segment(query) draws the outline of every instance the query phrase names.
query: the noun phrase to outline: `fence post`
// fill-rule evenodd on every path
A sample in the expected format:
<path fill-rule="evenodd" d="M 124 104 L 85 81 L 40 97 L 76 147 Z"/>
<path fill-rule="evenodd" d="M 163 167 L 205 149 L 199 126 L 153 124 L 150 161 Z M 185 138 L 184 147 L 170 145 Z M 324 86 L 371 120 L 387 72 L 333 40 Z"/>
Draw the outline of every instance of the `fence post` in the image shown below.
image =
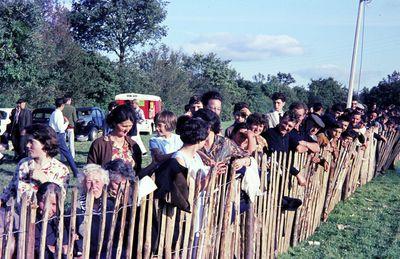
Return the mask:
<path fill-rule="evenodd" d="M 22 196 L 21 208 L 20 217 L 20 224 L 19 228 L 17 258 L 20 259 L 24 259 L 26 255 L 25 256 L 26 240 L 26 233 L 27 213 L 27 200 L 28 198 L 25 192 Z"/>
<path fill-rule="evenodd" d="M 251 200 L 249 203 L 249 208 L 246 214 L 246 223 L 245 221 L 246 227 L 246 238 L 245 257 L 246 259 L 250 259 L 254 258 L 254 204 Z"/>
<path fill-rule="evenodd" d="M 13 235 L 14 219 L 15 206 L 15 202 L 14 198 L 11 198 L 11 205 L 10 210 L 7 216 L 6 216 L 8 220 L 7 237 L 6 242 L 6 247 L 5 254 L 4 258 L 7 259 L 12 257 L 12 252 L 13 252 L 15 248 L 15 244 L 13 248 L 13 243 L 15 243 L 15 242 Z"/>
<path fill-rule="evenodd" d="M 84 223 L 83 247 L 83 258 L 86 259 L 90 258 L 90 250 L 91 230 L 92 222 L 93 208 L 94 196 L 92 192 L 91 191 L 87 193 L 86 204 L 85 208 L 86 207 L 84 219 L 83 225 Z"/>
<path fill-rule="evenodd" d="M 68 246 L 67 257 L 68 259 L 72 259 L 73 257 L 73 252 L 75 240 L 76 226 L 76 212 L 78 195 L 78 191 L 76 187 L 72 189 L 72 193 L 71 212 L 70 224 L 69 229 L 69 242 Z"/>
<path fill-rule="evenodd" d="M 35 195 L 30 199 L 29 214 L 28 231 L 26 247 L 26 258 L 34 258 L 35 250 L 35 229 L 36 215 L 38 206 L 37 205 L 36 197 Z"/>
<path fill-rule="evenodd" d="M 47 232 L 47 228 L 49 217 L 50 206 L 49 195 L 49 191 L 46 191 L 45 196 L 45 209 L 42 216 L 43 216 L 42 221 L 41 235 L 40 242 L 40 250 L 39 257 L 40 259 L 44 259 L 45 258 L 46 242 Z"/>
<path fill-rule="evenodd" d="M 106 188 L 103 189 L 102 198 L 102 210 L 100 228 L 99 239 L 98 248 L 96 256 L 97 259 L 100 259 L 101 257 L 101 251 L 102 253 L 104 239 L 106 222 L 107 218 L 106 219 L 107 203 L 107 192 Z"/>

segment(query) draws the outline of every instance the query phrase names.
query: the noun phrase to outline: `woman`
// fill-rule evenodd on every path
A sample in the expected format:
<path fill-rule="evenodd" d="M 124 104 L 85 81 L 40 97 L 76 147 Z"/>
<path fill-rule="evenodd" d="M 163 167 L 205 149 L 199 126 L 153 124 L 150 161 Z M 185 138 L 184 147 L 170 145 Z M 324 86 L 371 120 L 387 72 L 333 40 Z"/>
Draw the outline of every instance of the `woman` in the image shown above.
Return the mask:
<path fill-rule="evenodd" d="M 59 209 L 58 205 L 62 194 L 62 189 L 59 185 L 49 182 L 40 185 L 36 195 L 39 207 L 36 222 L 39 222 L 43 219 L 46 209 L 45 207 L 47 199 L 49 204 L 48 217 L 49 221 L 48 221 L 46 234 L 45 245 L 45 258 L 57 258 L 56 251 L 56 247 L 58 235 L 59 219 Z M 38 223 L 40 224 L 35 224 L 35 249 L 36 257 L 39 257 L 40 245 L 41 241 L 42 229 L 42 224 Z M 62 253 L 64 257 L 67 253 L 68 243 L 68 230 L 64 226 L 62 246 Z"/>
<path fill-rule="evenodd" d="M 69 177 L 69 169 L 54 157 L 58 154 L 58 145 L 56 133 L 51 127 L 43 124 L 34 124 L 27 128 L 26 131 L 28 138 L 27 144 L 28 152 L 28 157 L 21 160 L 18 164 L 14 175 L 7 188 L 5 188 L 1 196 L 1 203 L 3 204 L 9 200 L 12 197 L 16 198 L 18 203 L 25 192 L 30 199 L 38 189 L 40 184 L 47 182 L 53 182 L 63 187 L 67 184 Z"/>
<path fill-rule="evenodd" d="M 99 238 L 101 222 L 101 214 L 103 205 L 101 196 L 104 188 L 109 184 L 109 176 L 108 172 L 98 165 L 94 164 L 88 164 L 83 169 L 78 178 L 81 188 L 82 193 L 79 198 L 77 211 L 76 226 L 78 231 L 77 236 L 75 256 L 81 256 L 83 251 L 83 240 L 85 227 L 84 224 L 84 216 L 87 212 L 86 207 L 86 199 L 87 193 L 92 192 L 94 197 L 93 210 L 90 245 L 90 258 L 94 258 L 97 252 L 98 246 L 100 241 Z M 112 213 L 107 213 L 106 220 L 106 225 L 104 235 L 104 240 L 102 244 L 102 256 L 106 256 L 106 252 L 108 237 L 111 227 Z M 107 211 L 113 211 L 114 207 L 114 203 L 110 202 L 107 202 Z"/>
<path fill-rule="evenodd" d="M 135 122 L 134 115 L 132 109 L 125 105 L 121 105 L 112 110 L 107 117 L 107 123 L 112 129 L 109 135 L 100 137 L 93 142 L 88 153 L 87 164 L 97 164 L 103 166 L 110 161 L 117 159 L 121 159 L 125 162 L 130 164 L 134 168 L 137 173 L 141 171 L 142 154 L 138 145 L 135 141 L 132 140 L 128 134 Z"/>
<path fill-rule="evenodd" d="M 205 165 L 212 167 L 216 167 L 218 173 L 225 173 L 228 163 L 233 159 L 232 166 L 233 170 L 237 171 L 244 166 L 249 166 L 251 163 L 248 152 L 241 150 L 234 142 L 229 139 L 219 135 L 221 129 L 220 127 L 221 125 L 219 117 L 213 112 L 207 109 L 201 109 L 196 112 L 193 115 L 194 118 L 200 118 L 209 124 L 210 130 L 204 146 L 198 153 L 201 157 Z"/>

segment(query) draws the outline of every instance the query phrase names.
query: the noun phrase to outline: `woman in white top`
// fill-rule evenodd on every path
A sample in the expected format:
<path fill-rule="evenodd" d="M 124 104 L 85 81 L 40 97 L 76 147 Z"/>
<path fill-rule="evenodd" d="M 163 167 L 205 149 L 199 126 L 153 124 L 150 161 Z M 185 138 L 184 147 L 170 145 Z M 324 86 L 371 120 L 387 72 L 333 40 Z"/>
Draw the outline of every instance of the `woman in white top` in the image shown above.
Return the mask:
<path fill-rule="evenodd" d="M 155 121 L 157 136 L 150 138 L 149 145 L 153 161 L 154 164 L 159 164 L 171 158 L 172 154 L 178 150 L 182 147 L 183 143 L 179 136 L 174 133 L 176 126 L 177 120 L 176 115 L 172 112 L 165 110 L 155 115 Z"/>

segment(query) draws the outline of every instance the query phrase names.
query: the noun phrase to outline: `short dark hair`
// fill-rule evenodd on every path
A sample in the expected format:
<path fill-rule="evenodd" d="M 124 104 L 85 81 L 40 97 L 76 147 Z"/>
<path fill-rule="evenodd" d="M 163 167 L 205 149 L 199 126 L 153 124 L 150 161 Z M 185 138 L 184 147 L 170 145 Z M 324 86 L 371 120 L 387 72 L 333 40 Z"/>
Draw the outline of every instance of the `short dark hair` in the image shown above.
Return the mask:
<path fill-rule="evenodd" d="M 284 102 L 286 102 L 286 98 L 285 94 L 284 94 L 280 92 L 276 92 L 272 94 L 271 99 L 274 101 L 279 100 L 277 99 L 281 99 Z"/>
<path fill-rule="evenodd" d="M 58 154 L 59 150 L 59 146 L 57 138 L 57 135 L 53 128 L 45 124 L 34 124 L 26 128 L 26 132 L 28 136 L 28 140 L 30 138 L 34 139 L 38 141 L 43 145 L 43 149 L 50 157 L 54 157 Z"/>
<path fill-rule="evenodd" d="M 218 134 L 221 130 L 221 124 L 219 116 L 213 112 L 207 109 L 200 109 L 193 114 L 193 118 L 200 118 L 202 119 L 209 124 L 211 131 L 212 131 L 216 134 Z"/>
<path fill-rule="evenodd" d="M 314 103 L 312 107 L 313 107 L 313 111 L 315 112 L 320 111 L 324 108 L 323 107 L 322 103 L 318 102 L 317 102 L 315 103 Z"/>
<path fill-rule="evenodd" d="M 204 93 L 201 98 L 201 101 L 205 107 L 206 105 L 207 107 L 209 100 L 213 99 L 223 101 L 222 95 L 217 91 L 209 91 L 205 93 Z"/>
<path fill-rule="evenodd" d="M 170 132 L 174 131 L 176 128 L 177 119 L 176 115 L 172 112 L 170 111 L 164 110 L 156 114 L 154 120 L 156 124 L 159 123 L 164 123 L 166 127 L 166 130 Z"/>
<path fill-rule="evenodd" d="M 182 115 L 177 118 L 176 128 L 175 133 L 179 135 L 182 133 L 184 124 L 189 120 L 192 118 L 188 115 Z"/>
<path fill-rule="evenodd" d="M 343 112 L 344 110 L 342 104 L 338 103 L 334 104 L 333 104 L 331 108 L 332 112 Z"/>
<path fill-rule="evenodd" d="M 282 117 L 280 121 L 280 123 L 285 122 L 293 122 L 297 123 L 298 121 L 298 117 L 293 111 L 289 110 L 290 111 L 286 111 Z"/>
<path fill-rule="evenodd" d="M 59 207 L 59 202 L 63 193 L 62 192 L 62 188 L 57 184 L 53 182 L 46 182 L 41 184 L 40 183 L 38 190 L 36 194 L 37 201 L 40 202 L 45 202 L 46 197 L 46 193 L 51 194 L 51 193 L 55 194 L 56 198 L 57 205 L 56 206 L 56 215 L 59 215 L 60 208 Z"/>
<path fill-rule="evenodd" d="M 234 104 L 233 112 L 235 115 L 235 113 L 240 111 L 244 108 L 245 108 L 249 109 L 249 105 L 245 102 L 239 102 Z"/>
<path fill-rule="evenodd" d="M 56 98 L 55 103 L 56 108 L 58 108 L 62 106 L 64 103 L 65 105 L 65 98 L 63 97 L 58 97 L 60 98 Z"/>
<path fill-rule="evenodd" d="M 338 119 L 338 121 L 343 121 L 350 122 L 351 119 L 349 115 L 341 115 Z"/>
<path fill-rule="evenodd" d="M 190 96 L 189 103 L 188 102 L 189 106 L 193 105 L 194 104 L 202 102 L 201 97 L 202 96 L 195 95 L 191 97 Z"/>
<path fill-rule="evenodd" d="M 198 143 L 206 139 L 208 135 L 208 132 L 209 128 L 208 123 L 203 120 L 200 118 L 190 118 L 189 120 L 184 123 L 182 127 L 182 131 L 180 135 L 181 141 L 185 144 L 193 145 Z"/>
<path fill-rule="evenodd" d="M 108 171 L 110 180 L 112 180 L 114 175 L 115 176 L 119 175 L 128 179 L 129 180 L 133 180 L 135 177 L 135 173 L 132 167 L 129 163 L 125 163 L 125 161 L 121 159 L 117 159 L 110 161 L 104 165 L 104 169 Z"/>
<path fill-rule="evenodd" d="M 58 201 L 62 193 L 62 191 L 61 187 L 57 184 L 53 182 L 47 182 L 40 184 L 38 190 L 36 194 L 37 200 L 38 202 L 43 201 L 44 201 L 46 192 L 54 192 L 56 195 L 57 201 Z"/>
<path fill-rule="evenodd" d="M 265 128 L 267 128 L 268 124 L 268 120 L 266 116 L 263 114 L 256 112 L 257 113 L 253 113 L 248 116 L 246 121 L 247 127 L 249 127 L 253 124 L 260 125 L 264 125 Z"/>
<path fill-rule="evenodd" d="M 302 109 L 306 110 L 308 109 L 307 105 L 301 102 L 294 102 L 289 106 L 289 110 L 293 111 L 294 110 L 298 110 Z"/>
<path fill-rule="evenodd" d="M 118 124 L 127 120 L 129 120 L 135 123 L 135 119 L 133 111 L 131 107 L 127 105 L 121 105 L 119 106 L 118 106 L 110 112 L 107 116 L 106 120 L 107 124 L 111 126 L 111 128 L 113 128 Z"/>

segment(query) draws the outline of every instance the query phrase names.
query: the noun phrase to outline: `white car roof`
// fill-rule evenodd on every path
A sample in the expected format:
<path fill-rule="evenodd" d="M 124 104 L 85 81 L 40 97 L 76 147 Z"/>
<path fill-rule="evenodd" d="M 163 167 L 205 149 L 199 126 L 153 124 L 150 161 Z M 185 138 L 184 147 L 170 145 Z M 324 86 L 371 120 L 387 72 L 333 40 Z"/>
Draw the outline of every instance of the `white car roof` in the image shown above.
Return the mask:
<path fill-rule="evenodd" d="M 157 101 L 161 101 L 161 99 L 159 96 L 153 95 L 142 94 L 134 93 L 122 93 L 124 94 L 119 94 L 115 96 L 115 100 L 142 100 Z"/>

